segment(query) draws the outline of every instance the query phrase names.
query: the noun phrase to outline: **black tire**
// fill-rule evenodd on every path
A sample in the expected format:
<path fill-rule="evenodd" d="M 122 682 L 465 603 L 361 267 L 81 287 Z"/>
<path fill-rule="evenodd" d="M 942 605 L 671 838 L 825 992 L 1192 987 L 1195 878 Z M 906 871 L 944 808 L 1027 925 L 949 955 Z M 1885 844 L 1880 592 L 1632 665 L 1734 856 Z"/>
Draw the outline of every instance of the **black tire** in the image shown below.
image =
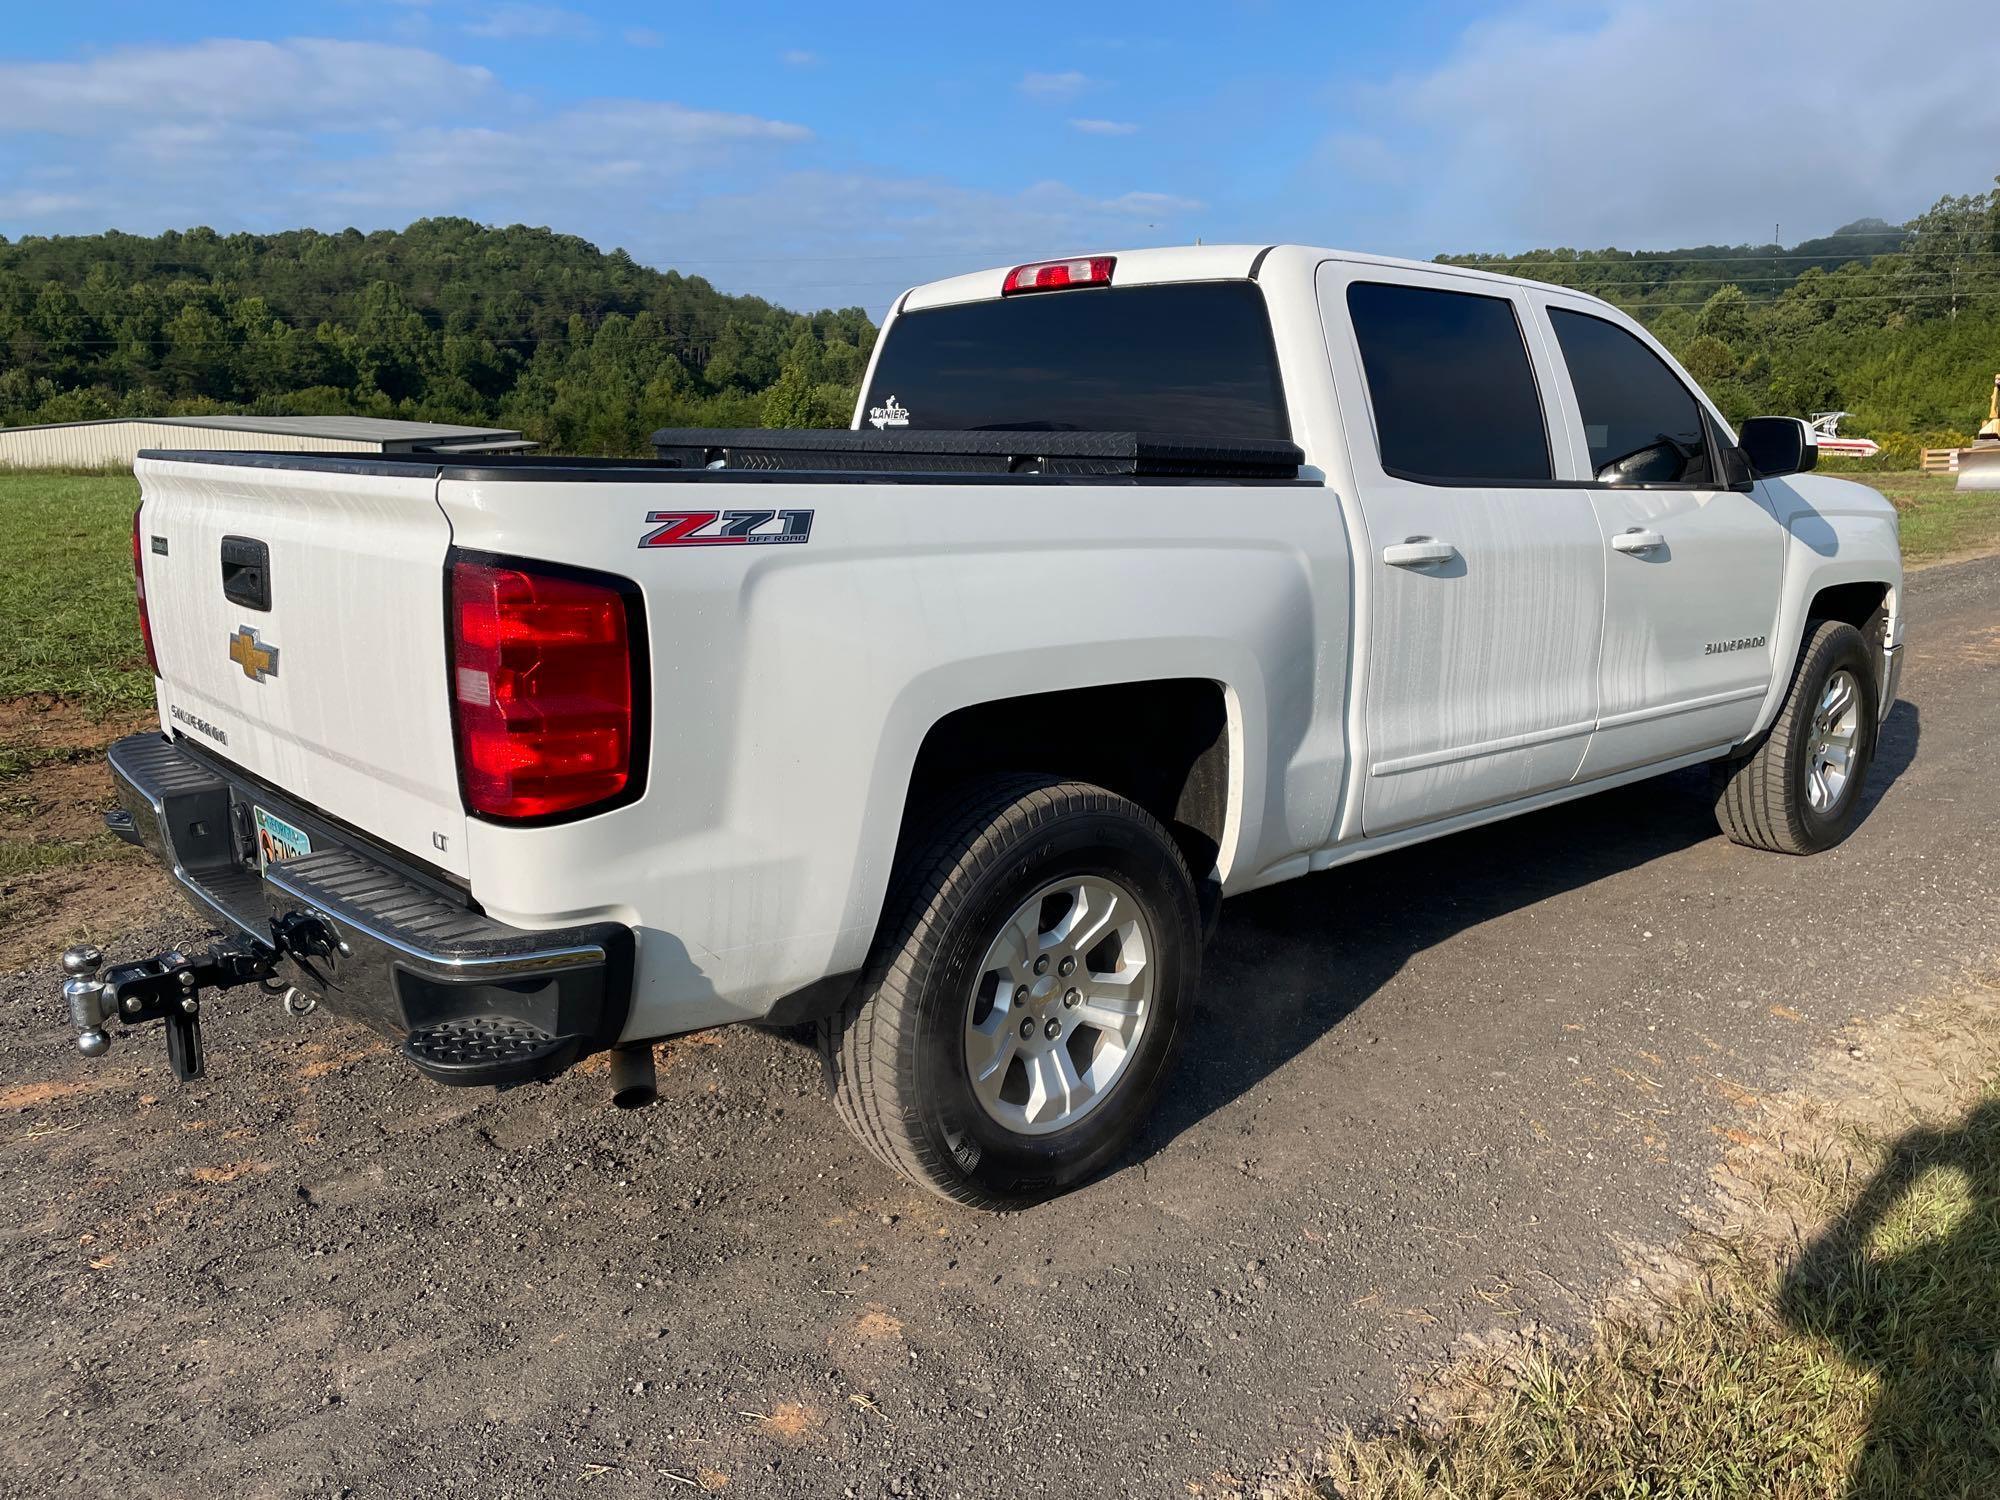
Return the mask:
<path fill-rule="evenodd" d="M 1754 848 L 1799 855 L 1817 853 L 1844 841 L 1861 819 L 1864 785 L 1876 749 L 1879 688 L 1874 658 L 1859 630 L 1843 621 L 1809 621 L 1787 696 L 1771 729 L 1752 748 L 1717 765 L 1713 783 L 1715 812 L 1722 830 L 1736 842 Z M 1859 686 L 1858 718 L 1846 781 L 1830 806 L 1816 808 L 1808 794 L 1817 711 L 1830 679 L 1845 669 Z"/>
<path fill-rule="evenodd" d="M 1181 1021 L 1199 986 L 1202 914 L 1196 888 L 1180 851 L 1162 826 L 1140 807 L 1097 786 L 1037 776 L 988 778 L 925 820 L 935 831 L 901 861 L 869 964 L 850 1004 L 820 1024 L 819 1041 L 838 1113 L 873 1154 L 917 1184 L 958 1203 L 989 1209 L 1014 1208 L 1050 1197 L 1096 1174 L 1122 1152 L 1149 1112 L 1177 1049 Z M 973 1094 L 964 1029 L 986 951 L 1020 906 L 1045 885 L 1073 875 L 1109 878 L 1135 897 L 1151 930 L 1153 987 L 1145 1022 L 1126 1061 L 1099 1101 L 1073 1123 L 1047 1134 L 1020 1134 L 992 1116 Z"/>

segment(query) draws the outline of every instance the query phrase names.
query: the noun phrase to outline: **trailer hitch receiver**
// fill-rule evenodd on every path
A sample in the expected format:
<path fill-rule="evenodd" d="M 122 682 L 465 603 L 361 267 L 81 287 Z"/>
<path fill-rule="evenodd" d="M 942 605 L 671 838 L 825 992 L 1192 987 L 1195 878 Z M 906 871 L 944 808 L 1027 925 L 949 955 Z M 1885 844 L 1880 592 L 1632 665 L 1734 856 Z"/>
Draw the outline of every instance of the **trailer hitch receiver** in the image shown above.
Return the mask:
<path fill-rule="evenodd" d="M 202 994 L 271 980 L 279 954 L 276 948 L 248 939 L 238 943 L 220 942 L 195 958 L 173 951 L 105 969 L 101 950 L 87 946 L 72 948 L 62 956 L 66 978 L 62 989 L 80 1049 L 86 1057 L 100 1057 L 109 1050 L 111 1038 L 104 1025 L 114 1017 L 127 1027 L 158 1019 L 164 1022 L 169 1065 L 176 1079 L 185 1083 L 205 1075 L 205 1057 L 201 1025 Z"/>

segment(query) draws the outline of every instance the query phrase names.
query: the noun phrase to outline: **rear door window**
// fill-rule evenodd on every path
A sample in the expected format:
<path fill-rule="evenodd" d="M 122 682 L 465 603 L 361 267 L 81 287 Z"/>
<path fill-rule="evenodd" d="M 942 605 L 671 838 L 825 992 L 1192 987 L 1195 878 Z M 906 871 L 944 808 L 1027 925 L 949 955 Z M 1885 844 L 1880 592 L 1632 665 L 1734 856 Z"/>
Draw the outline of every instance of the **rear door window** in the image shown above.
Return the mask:
<path fill-rule="evenodd" d="M 1547 482 L 1553 475 L 1546 425 L 1534 375 L 1513 304 L 1504 298 L 1403 284 L 1356 282 L 1348 287 L 1347 303 L 1368 384 L 1383 468 L 1394 475 L 1428 482 L 1466 485 Z"/>
<path fill-rule="evenodd" d="M 1618 325 L 1588 314 L 1553 307 L 1549 314 L 1575 390 L 1594 477 L 1605 484 L 1672 484 L 1707 487 L 1716 483 L 1704 410 L 1690 390 L 1650 348 Z"/>
<path fill-rule="evenodd" d="M 887 334 L 863 404 L 863 428 L 922 430 L 1154 431 L 1181 435 L 1289 439 L 1291 432 L 1269 319 L 1261 291 L 1254 283 L 1238 281 L 1043 292 L 916 311 L 896 317 Z"/>

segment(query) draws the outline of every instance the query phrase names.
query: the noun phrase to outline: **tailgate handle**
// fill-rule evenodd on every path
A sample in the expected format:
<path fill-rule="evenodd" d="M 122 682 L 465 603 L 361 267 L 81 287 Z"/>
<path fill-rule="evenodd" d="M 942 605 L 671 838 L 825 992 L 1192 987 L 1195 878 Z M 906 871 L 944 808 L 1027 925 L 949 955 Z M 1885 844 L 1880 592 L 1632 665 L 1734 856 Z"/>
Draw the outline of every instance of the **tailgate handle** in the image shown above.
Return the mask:
<path fill-rule="evenodd" d="M 261 540 L 238 536 L 225 536 L 221 543 L 221 563 L 223 591 L 227 599 L 247 609 L 268 612 L 271 607 L 271 589 L 268 545 Z"/>

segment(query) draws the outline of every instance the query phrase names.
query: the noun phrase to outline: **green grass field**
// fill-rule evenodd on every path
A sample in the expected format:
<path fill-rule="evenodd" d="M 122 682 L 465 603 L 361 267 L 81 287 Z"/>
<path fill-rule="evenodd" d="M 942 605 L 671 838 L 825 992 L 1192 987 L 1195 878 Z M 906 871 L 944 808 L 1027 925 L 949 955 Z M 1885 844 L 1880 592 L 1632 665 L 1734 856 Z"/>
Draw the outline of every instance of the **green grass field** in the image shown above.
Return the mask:
<path fill-rule="evenodd" d="M 127 475 L 0 473 L 0 625 L 0 700 L 35 695 L 55 696 L 99 714 L 147 706 L 153 694 L 138 640 L 129 555 L 131 515 L 138 499 L 137 482 Z M 1905 560 L 1913 564 L 2000 547 L 2000 492 L 1959 494 L 1948 476 L 1888 473 L 1857 476 L 1885 492 L 1900 507 Z"/>
<path fill-rule="evenodd" d="M 1903 552 L 1907 564 L 1916 564 L 2000 548 L 2000 491 L 1958 492 L 1955 476 L 1920 473 L 1887 473 L 1854 476 L 1882 492 L 1896 504 L 1900 513 Z"/>
<path fill-rule="evenodd" d="M 101 714 L 151 703 L 153 690 L 138 637 L 130 552 L 131 520 L 139 496 L 132 476 L 0 473 L 0 648 L 0 700 L 28 696 L 55 696 Z"/>

